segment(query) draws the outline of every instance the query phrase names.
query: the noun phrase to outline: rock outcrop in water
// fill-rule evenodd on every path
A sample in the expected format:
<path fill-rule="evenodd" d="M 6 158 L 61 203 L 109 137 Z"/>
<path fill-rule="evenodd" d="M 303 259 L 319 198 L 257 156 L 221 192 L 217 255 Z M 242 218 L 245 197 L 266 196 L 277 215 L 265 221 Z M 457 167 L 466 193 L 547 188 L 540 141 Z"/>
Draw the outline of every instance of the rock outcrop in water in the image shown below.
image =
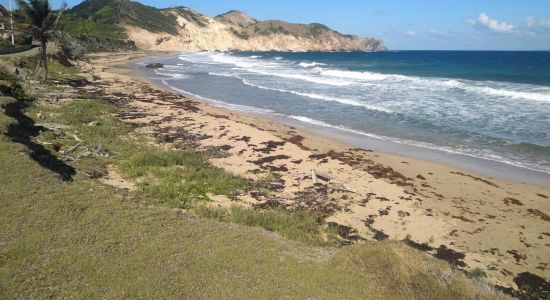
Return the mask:
<path fill-rule="evenodd" d="M 333 30 L 322 24 L 294 24 L 277 20 L 259 21 L 239 11 L 232 11 L 212 18 L 186 7 L 158 9 L 127 0 L 86 0 L 69 11 L 63 25 L 71 35 L 90 34 L 89 32 L 79 32 L 82 23 L 96 22 L 83 27 L 94 29 L 98 35 L 114 36 L 133 41 L 140 48 L 146 50 L 177 51 L 200 51 L 205 50 L 236 51 L 386 51 L 382 40 L 366 38 L 343 34 Z"/>

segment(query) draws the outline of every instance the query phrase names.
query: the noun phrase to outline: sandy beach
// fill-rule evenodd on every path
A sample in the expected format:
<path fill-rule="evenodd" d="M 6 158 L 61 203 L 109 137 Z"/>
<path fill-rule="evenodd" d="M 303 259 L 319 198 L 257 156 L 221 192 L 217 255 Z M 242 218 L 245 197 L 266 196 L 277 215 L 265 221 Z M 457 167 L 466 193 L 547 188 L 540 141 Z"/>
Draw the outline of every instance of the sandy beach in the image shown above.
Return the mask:
<path fill-rule="evenodd" d="M 138 132 L 150 137 L 152 142 L 163 147 L 182 148 L 216 153 L 212 163 L 240 176 L 254 180 L 269 180 L 268 189 L 251 190 L 237 197 L 237 201 L 214 195 L 210 198 L 219 206 L 239 205 L 265 207 L 273 206 L 320 211 L 328 215 L 327 224 L 336 228 L 345 243 L 390 239 L 405 240 L 412 246 L 445 260 L 459 268 L 469 271 L 479 268 L 485 272 L 490 283 L 507 288 L 516 288 L 518 283 L 529 281 L 547 285 L 550 278 L 550 188 L 499 180 L 454 167 L 398 155 L 392 155 L 354 147 L 329 139 L 309 130 L 281 124 L 255 116 L 216 107 L 151 83 L 128 65 L 132 59 L 161 55 L 160 53 L 141 52 L 91 56 L 91 63 L 79 63 L 85 76 L 92 84 L 79 87 L 83 92 L 100 94 L 123 108 L 120 118 L 134 126 Z M 113 167 L 106 182 L 128 189 L 133 188 L 132 184 L 120 179 Z"/>

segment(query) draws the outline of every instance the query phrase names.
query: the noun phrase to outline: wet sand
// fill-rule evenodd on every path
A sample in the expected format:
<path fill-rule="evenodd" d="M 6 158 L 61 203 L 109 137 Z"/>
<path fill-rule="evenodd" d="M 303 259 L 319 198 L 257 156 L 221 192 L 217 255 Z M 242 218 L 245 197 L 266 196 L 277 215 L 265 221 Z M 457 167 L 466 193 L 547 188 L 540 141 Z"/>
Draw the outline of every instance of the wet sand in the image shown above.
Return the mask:
<path fill-rule="evenodd" d="M 149 82 L 127 64 L 132 59 L 153 55 L 149 53 L 96 55 L 90 64 L 81 65 L 91 84 L 81 88 L 119 104 L 123 111 L 119 116 L 157 144 L 162 141 L 162 147 L 181 148 L 214 153 L 212 163 L 238 175 L 256 181 L 271 179 L 265 188 L 252 190 L 240 196 L 234 204 L 261 207 L 275 206 L 319 211 L 327 216 L 326 223 L 339 229 L 344 243 L 389 239 L 405 240 L 412 246 L 446 260 L 457 267 L 466 270 L 481 269 L 486 272 L 491 283 L 507 288 L 516 288 L 519 282 L 528 281 L 540 286 L 548 285 L 550 257 L 550 188 L 501 180 L 439 163 L 369 150 L 368 144 L 361 148 L 325 137 L 311 129 L 285 125 L 268 119 L 216 107 L 184 95 L 178 94 Z M 227 200 L 212 196 L 223 206 L 227 206 Z"/>

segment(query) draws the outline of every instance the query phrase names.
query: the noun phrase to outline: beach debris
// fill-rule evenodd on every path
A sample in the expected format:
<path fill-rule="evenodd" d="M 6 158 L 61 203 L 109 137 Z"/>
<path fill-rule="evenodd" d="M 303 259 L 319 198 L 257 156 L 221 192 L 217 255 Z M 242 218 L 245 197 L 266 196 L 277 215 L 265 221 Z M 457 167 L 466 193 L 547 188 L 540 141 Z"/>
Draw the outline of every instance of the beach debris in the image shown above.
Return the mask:
<path fill-rule="evenodd" d="M 457 267 L 467 267 L 466 262 L 465 264 L 463 260 L 465 257 L 465 253 L 455 251 L 455 250 L 448 248 L 444 245 L 441 245 L 436 251 L 435 257 L 444 260 Z"/>
<path fill-rule="evenodd" d="M 316 183 L 317 185 L 318 181 L 317 177 L 315 171 L 315 170 L 311 170 L 311 177 L 315 185 Z"/>
<path fill-rule="evenodd" d="M 367 194 L 364 199 L 361 200 L 361 206 L 365 206 L 372 198 L 372 197 L 376 195 L 375 193 L 367 193 Z"/>
<path fill-rule="evenodd" d="M 527 256 L 518 252 L 517 250 L 508 250 L 507 253 L 510 253 L 508 254 L 512 255 L 516 262 L 517 263 L 519 264 L 521 260 L 523 260 L 527 259 Z"/>
<path fill-rule="evenodd" d="M 529 272 L 524 272 L 517 275 L 513 280 L 518 287 L 521 291 L 529 291 L 531 296 L 533 296 L 533 299 L 548 299 L 550 296 L 550 282 L 543 278 L 537 275 L 533 274 Z"/>
<path fill-rule="evenodd" d="M 327 182 L 335 179 L 335 177 L 333 175 L 328 172 L 324 172 L 319 170 L 314 170 L 317 176 L 317 178 Z"/>
<path fill-rule="evenodd" d="M 49 142 L 42 141 L 37 139 L 36 142 L 43 145 L 53 145 L 53 143 Z"/>
<path fill-rule="evenodd" d="M 388 216 L 390 211 L 391 211 L 391 206 L 387 206 L 385 209 L 381 208 L 378 210 L 379 214 L 379 216 Z"/>
<path fill-rule="evenodd" d="M 376 241 L 380 241 L 387 240 L 389 237 L 389 235 L 385 234 L 383 231 L 370 228 L 374 231 L 374 234 L 373 239 L 378 240 Z"/>
<path fill-rule="evenodd" d="M 99 145 L 89 148 L 87 146 L 86 150 L 91 153 L 91 155 L 98 157 L 106 157 L 104 158 L 110 157 L 110 155 L 109 151 L 105 149 L 102 145 Z"/>
<path fill-rule="evenodd" d="M 77 148 L 81 146 L 81 143 L 77 143 L 76 145 L 70 148 L 66 151 L 61 151 L 59 152 L 65 155 L 65 156 L 71 153 L 77 149 Z"/>
<path fill-rule="evenodd" d="M 75 134 L 72 134 L 72 136 L 75 140 L 76 141 L 80 143 L 83 141 Z"/>
<path fill-rule="evenodd" d="M 343 184 L 344 189 L 349 192 L 357 194 L 357 190 L 352 186 L 348 184 Z"/>
<path fill-rule="evenodd" d="M 402 210 L 399 210 L 397 213 L 400 218 L 401 216 L 401 218 L 410 216 L 410 213 Z"/>
<path fill-rule="evenodd" d="M 358 235 L 356 230 L 351 227 L 344 225 L 339 224 L 335 222 L 328 222 L 327 225 L 330 228 L 336 230 L 337 234 L 343 239 L 341 242 L 342 245 L 347 245 L 351 244 L 357 241 L 364 240 L 366 240 Z"/>
<path fill-rule="evenodd" d="M 514 198 L 508 197 L 503 200 L 505 204 L 505 205 L 509 205 L 511 204 L 519 206 L 523 206 L 523 203 L 520 201 Z"/>
<path fill-rule="evenodd" d="M 537 209 L 527 209 L 529 215 L 532 215 L 538 217 L 543 220 L 549 222 L 550 220 L 550 216 L 549 216 L 541 211 Z"/>
<path fill-rule="evenodd" d="M 258 165 L 262 165 L 266 163 L 271 163 L 277 160 L 282 160 L 289 159 L 290 157 L 286 155 L 277 155 L 275 156 L 268 156 L 260 158 L 254 161 L 248 161 L 251 163 Z"/>
<path fill-rule="evenodd" d="M 489 181 L 482 178 L 477 177 L 467 174 L 465 174 L 461 172 L 449 172 L 452 174 L 458 175 L 471 178 L 472 179 L 476 181 L 479 181 L 484 183 L 490 186 L 495 187 L 499 187 L 498 185 L 494 184 L 495 183 Z"/>
<path fill-rule="evenodd" d="M 298 180 L 303 180 L 309 178 L 310 178 L 310 176 L 306 174 L 302 174 L 304 173 L 297 175 L 293 177 L 293 179 Z"/>
<path fill-rule="evenodd" d="M 257 148 L 253 149 L 254 151 L 268 154 L 275 151 L 278 147 L 283 146 L 287 143 L 284 141 L 266 141 L 268 142 L 263 142 L 259 144 L 266 145 L 262 148 Z"/>

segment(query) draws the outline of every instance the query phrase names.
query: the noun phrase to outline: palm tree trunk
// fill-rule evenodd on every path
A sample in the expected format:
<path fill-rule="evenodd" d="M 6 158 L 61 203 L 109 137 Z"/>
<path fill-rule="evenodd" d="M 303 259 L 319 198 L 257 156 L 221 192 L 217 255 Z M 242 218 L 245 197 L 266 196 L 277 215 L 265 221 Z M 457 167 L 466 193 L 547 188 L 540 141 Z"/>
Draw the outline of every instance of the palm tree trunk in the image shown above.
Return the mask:
<path fill-rule="evenodd" d="M 44 72 L 43 80 L 46 81 L 48 77 L 48 67 L 47 58 L 48 60 L 47 51 L 47 41 L 45 42 L 43 41 L 41 46 L 42 50 L 42 61 L 45 73 Z"/>

